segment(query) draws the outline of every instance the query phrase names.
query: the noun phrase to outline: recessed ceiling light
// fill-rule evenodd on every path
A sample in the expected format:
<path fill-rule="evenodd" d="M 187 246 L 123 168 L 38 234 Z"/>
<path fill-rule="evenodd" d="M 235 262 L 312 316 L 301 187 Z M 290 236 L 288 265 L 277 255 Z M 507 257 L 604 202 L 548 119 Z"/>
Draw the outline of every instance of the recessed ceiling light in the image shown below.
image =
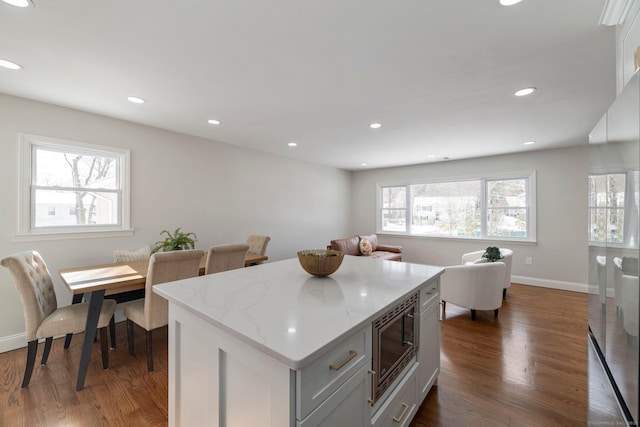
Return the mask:
<path fill-rule="evenodd" d="M 500 0 L 499 3 L 504 6 L 511 6 L 519 3 L 523 0 Z"/>
<path fill-rule="evenodd" d="M 379 123 L 373 123 L 369 125 L 370 128 L 375 129 L 381 128 L 383 126 Z"/>
<path fill-rule="evenodd" d="M 367 163 L 363 162 L 364 163 L 360 163 L 360 166 L 367 166 Z"/>
<path fill-rule="evenodd" d="M 514 93 L 514 95 L 519 97 L 522 96 L 530 95 L 531 94 L 537 90 L 535 87 L 527 87 L 529 88 L 524 88 L 519 90 Z"/>
<path fill-rule="evenodd" d="M 18 64 L 7 60 L 1 59 L 0 60 L 0 67 L 1 67 L 13 70 L 18 70 L 23 69 L 21 68 L 23 67 Z"/>
<path fill-rule="evenodd" d="M 138 97 L 132 96 L 127 97 L 127 99 L 133 103 L 142 104 L 146 102 L 144 99 Z"/>
<path fill-rule="evenodd" d="M 536 143 L 536 141 L 528 141 L 523 143 L 525 144 L 523 145 L 531 145 Z"/>
<path fill-rule="evenodd" d="M 219 125 L 222 123 L 218 120 L 212 119 L 210 119 L 207 122 L 210 124 L 215 125 Z"/>
<path fill-rule="evenodd" d="M 29 2 L 28 0 L 3 0 L 4 2 L 14 6 L 21 7 L 28 7 L 30 3 Z"/>
<path fill-rule="evenodd" d="M 295 142 L 289 142 L 287 145 L 290 147 L 296 147 L 298 144 Z"/>
<path fill-rule="evenodd" d="M 430 158 L 434 158 L 437 157 L 433 154 L 430 154 L 426 157 Z"/>

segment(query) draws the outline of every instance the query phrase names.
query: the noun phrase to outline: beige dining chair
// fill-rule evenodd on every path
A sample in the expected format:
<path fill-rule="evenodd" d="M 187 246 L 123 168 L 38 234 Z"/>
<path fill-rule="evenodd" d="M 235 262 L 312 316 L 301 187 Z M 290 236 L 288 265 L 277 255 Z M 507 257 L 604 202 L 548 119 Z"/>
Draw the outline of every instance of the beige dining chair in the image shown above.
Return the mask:
<path fill-rule="evenodd" d="M 205 275 L 244 267 L 246 254 L 250 246 L 246 244 L 227 244 L 225 245 L 213 246 L 209 248 L 205 267 Z"/>
<path fill-rule="evenodd" d="M 113 251 L 113 262 L 125 262 L 147 260 L 150 258 L 151 253 L 151 249 L 149 245 L 147 245 L 133 251 L 127 250 L 117 249 Z M 116 294 L 105 296 L 105 298 L 112 299 L 118 304 L 144 298 L 145 294 L 145 289 L 135 289 L 137 290 L 128 291 Z M 116 348 L 116 336 L 115 319 L 113 317 L 109 326 L 109 328 L 111 343 L 111 348 Z"/>
<path fill-rule="evenodd" d="M 10 271 L 18 291 L 23 307 L 25 322 L 27 345 L 27 361 L 22 384 L 22 388 L 26 388 L 29 384 L 33 372 L 39 339 L 45 339 L 45 345 L 42 357 L 41 364 L 46 364 L 54 336 L 76 333 L 84 331 L 87 318 L 89 303 L 80 303 L 58 308 L 57 299 L 50 274 L 46 264 L 40 254 L 36 251 L 31 250 L 17 253 L 2 259 L 0 263 Z M 108 348 L 107 327 L 116 307 L 115 300 L 104 300 L 98 322 L 100 334 L 103 368 L 108 370 Z"/>
<path fill-rule="evenodd" d="M 261 255 L 265 255 L 267 246 L 271 239 L 269 236 L 257 235 L 250 235 L 246 242 L 249 247 L 248 252 Z"/>
<path fill-rule="evenodd" d="M 152 337 L 152 331 L 168 324 L 168 304 L 167 300 L 154 293 L 152 287 L 158 284 L 198 276 L 200 262 L 205 253 L 201 250 L 179 250 L 167 252 L 155 253 L 150 257 L 145 286 L 145 298 L 124 305 L 123 313 L 127 320 L 127 332 L 129 352 L 132 357 L 135 353 L 133 324 L 135 323 L 146 331 L 146 340 L 148 372 L 153 372 Z"/>

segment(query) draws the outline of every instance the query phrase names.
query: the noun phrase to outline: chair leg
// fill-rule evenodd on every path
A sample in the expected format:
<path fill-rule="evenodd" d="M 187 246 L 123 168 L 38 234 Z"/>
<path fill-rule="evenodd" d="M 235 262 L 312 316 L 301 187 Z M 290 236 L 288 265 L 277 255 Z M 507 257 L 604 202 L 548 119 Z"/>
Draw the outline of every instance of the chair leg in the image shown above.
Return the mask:
<path fill-rule="evenodd" d="M 48 359 L 52 343 L 53 337 L 49 337 L 45 339 L 45 345 L 41 361 L 41 365 L 45 365 Z"/>
<path fill-rule="evenodd" d="M 103 368 L 106 371 L 109 367 L 109 353 L 107 327 L 102 327 L 104 328 L 100 328 L 100 334 L 101 348 Z"/>
<path fill-rule="evenodd" d="M 471 310 L 471 314 L 472 320 L 474 320 L 475 322 L 476 318 L 476 310 L 474 309 Z"/>
<path fill-rule="evenodd" d="M 135 354 L 134 345 L 134 333 L 133 322 L 129 319 L 127 319 L 127 335 L 128 343 L 129 355 L 133 356 Z"/>
<path fill-rule="evenodd" d="M 109 327 L 109 331 L 111 342 L 111 348 L 114 349 L 116 348 L 116 335 L 115 320 L 115 316 L 112 316 L 110 320 Z"/>
<path fill-rule="evenodd" d="M 35 362 L 37 350 L 38 342 L 37 338 L 35 340 L 28 342 L 27 357 L 27 361 L 24 375 L 22 384 L 22 388 L 26 388 L 29 384 L 30 380 L 33 370 Z"/>
<path fill-rule="evenodd" d="M 506 298 L 507 288 L 503 288 L 503 299 Z"/>
<path fill-rule="evenodd" d="M 147 356 L 148 368 L 148 372 L 153 372 L 154 370 L 153 362 L 152 349 L 152 331 L 146 331 Z"/>
<path fill-rule="evenodd" d="M 494 318 L 497 318 L 498 316 L 499 309 L 495 309 L 494 312 Z"/>
<path fill-rule="evenodd" d="M 70 333 L 66 334 L 65 338 L 64 347 L 65 349 L 69 348 L 73 335 L 74 334 Z M 83 297 L 83 294 L 74 294 L 72 300 L 72 304 L 76 304 L 81 302 Z"/>

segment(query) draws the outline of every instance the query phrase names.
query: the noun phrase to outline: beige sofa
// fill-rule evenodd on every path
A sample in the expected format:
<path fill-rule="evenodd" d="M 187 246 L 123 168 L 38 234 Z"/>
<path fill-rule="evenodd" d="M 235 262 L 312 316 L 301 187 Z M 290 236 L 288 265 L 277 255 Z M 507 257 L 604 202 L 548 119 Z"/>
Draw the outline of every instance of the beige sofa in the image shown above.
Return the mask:
<path fill-rule="evenodd" d="M 327 248 L 341 251 L 348 255 L 360 256 L 364 254 L 361 251 L 361 242 L 364 238 L 371 243 L 371 253 L 367 255 L 373 258 L 378 259 L 397 261 L 402 261 L 402 246 L 384 245 L 378 244 L 378 239 L 376 234 L 371 235 L 367 235 L 355 236 L 343 239 L 331 240 L 331 244 Z"/>

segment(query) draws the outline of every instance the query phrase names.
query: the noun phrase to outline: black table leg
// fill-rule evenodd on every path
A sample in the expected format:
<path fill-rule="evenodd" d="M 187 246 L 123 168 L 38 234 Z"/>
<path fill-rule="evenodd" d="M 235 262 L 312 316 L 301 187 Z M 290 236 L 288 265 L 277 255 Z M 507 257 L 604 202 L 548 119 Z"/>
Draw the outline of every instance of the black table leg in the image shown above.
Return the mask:
<path fill-rule="evenodd" d="M 72 304 L 76 304 L 81 302 L 83 297 L 82 293 L 78 294 L 74 294 L 72 300 Z M 67 349 L 70 345 L 73 334 L 69 333 L 71 334 L 66 334 L 64 345 L 64 348 Z"/>
<path fill-rule="evenodd" d="M 96 334 L 98 321 L 104 297 L 105 289 L 91 292 L 89 299 L 89 306 L 83 341 L 83 345 L 81 355 L 76 390 L 83 390 L 93 344 Z"/>

